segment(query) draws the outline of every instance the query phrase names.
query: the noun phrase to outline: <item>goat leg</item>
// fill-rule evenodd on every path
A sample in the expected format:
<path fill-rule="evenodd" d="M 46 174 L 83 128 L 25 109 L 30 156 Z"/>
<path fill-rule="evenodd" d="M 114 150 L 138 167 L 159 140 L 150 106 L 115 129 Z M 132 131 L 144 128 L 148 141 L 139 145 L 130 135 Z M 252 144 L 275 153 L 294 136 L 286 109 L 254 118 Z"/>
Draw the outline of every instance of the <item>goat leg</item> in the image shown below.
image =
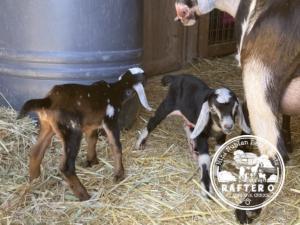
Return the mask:
<path fill-rule="evenodd" d="M 51 142 L 51 140 L 54 134 L 50 125 L 45 121 L 40 121 L 41 125 L 39 136 L 37 142 L 32 148 L 30 152 L 29 159 L 29 169 L 30 181 L 34 180 L 40 176 L 40 165 L 47 149 Z"/>
<path fill-rule="evenodd" d="M 118 124 L 118 122 L 113 119 L 106 119 L 104 122 L 103 127 L 107 135 L 109 143 L 111 147 L 113 155 L 114 161 L 114 181 L 116 182 L 120 181 L 124 179 L 124 169 L 122 161 L 122 148 L 120 140 L 120 132 Z"/>

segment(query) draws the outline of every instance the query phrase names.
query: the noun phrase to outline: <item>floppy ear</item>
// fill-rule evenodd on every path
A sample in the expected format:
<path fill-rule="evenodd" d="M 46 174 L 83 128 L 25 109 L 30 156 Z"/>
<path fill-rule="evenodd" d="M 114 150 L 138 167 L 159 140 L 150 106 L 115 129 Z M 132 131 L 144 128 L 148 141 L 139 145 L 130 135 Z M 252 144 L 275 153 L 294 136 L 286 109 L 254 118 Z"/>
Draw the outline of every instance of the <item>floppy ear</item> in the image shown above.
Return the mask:
<path fill-rule="evenodd" d="M 248 124 L 246 119 L 245 114 L 249 112 L 246 112 L 246 108 L 245 110 L 243 110 L 243 106 L 244 102 L 243 104 L 240 100 L 237 101 L 239 102 L 238 109 L 238 119 L 239 125 L 242 130 L 243 131 L 248 134 L 251 134 L 251 129 Z"/>
<path fill-rule="evenodd" d="M 192 139 L 194 139 L 203 131 L 207 124 L 209 120 L 209 106 L 207 101 L 203 103 L 201 111 L 198 118 L 197 122 L 193 131 L 190 137 Z"/>

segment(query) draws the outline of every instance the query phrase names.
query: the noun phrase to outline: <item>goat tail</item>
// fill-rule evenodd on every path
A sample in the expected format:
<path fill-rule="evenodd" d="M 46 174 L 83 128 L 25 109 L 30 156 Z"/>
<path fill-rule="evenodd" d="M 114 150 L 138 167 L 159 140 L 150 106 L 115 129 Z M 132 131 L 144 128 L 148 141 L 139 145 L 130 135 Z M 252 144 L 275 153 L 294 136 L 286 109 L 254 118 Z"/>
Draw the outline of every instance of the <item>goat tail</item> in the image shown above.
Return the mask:
<path fill-rule="evenodd" d="M 164 76 L 161 80 L 162 87 L 163 86 L 167 86 L 172 83 L 175 77 L 174 75 L 168 75 Z"/>
<path fill-rule="evenodd" d="M 25 117 L 28 113 L 34 111 L 44 108 L 46 109 L 50 107 L 51 105 L 51 100 L 49 98 L 46 98 L 42 99 L 33 99 L 26 102 L 22 107 L 17 117 L 17 119 L 21 119 Z"/>

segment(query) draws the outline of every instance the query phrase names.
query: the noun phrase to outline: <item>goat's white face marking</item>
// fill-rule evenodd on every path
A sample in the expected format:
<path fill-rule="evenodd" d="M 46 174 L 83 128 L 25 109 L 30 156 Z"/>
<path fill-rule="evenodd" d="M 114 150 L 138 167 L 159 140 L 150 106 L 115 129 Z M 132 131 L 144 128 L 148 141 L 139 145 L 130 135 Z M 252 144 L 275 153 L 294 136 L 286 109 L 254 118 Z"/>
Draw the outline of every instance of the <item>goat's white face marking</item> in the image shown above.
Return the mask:
<path fill-rule="evenodd" d="M 276 126 L 276 118 L 272 111 L 268 102 L 266 98 L 267 84 L 272 83 L 272 73 L 259 59 L 250 58 L 244 66 L 243 73 L 244 80 L 243 78 L 245 92 L 251 125 L 251 129 L 252 128 L 255 135 L 264 138 L 270 142 L 276 147 L 279 135 L 278 130 Z M 275 152 L 268 148 L 259 145 L 260 152 L 270 157 L 274 156 Z"/>
<path fill-rule="evenodd" d="M 106 110 L 106 115 L 111 118 L 112 117 L 114 116 L 115 110 L 113 106 L 109 104 L 108 103 Z"/>
<path fill-rule="evenodd" d="M 234 126 L 234 122 L 232 117 L 230 116 L 224 116 L 222 120 L 221 119 L 221 124 L 223 132 L 226 132 L 224 133 L 229 134 L 232 130 Z"/>
<path fill-rule="evenodd" d="M 110 99 L 107 99 L 107 103 L 110 103 Z"/>
<path fill-rule="evenodd" d="M 139 67 L 135 67 L 131 68 L 128 70 L 132 75 L 143 74 L 144 72 L 144 70 Z M 123 74 L 120 76 L 119 76 L 118 80 L 120 81 L 125 73 Z"/>
<path fill-rule="evenodd" d="M 230 92 L 231 91 L 225 88 L 220 88 L 215 90 L 215 94 L 217 95 L 217 99 L 216 99 L 219 103 L 224 104 L 229 102 L 232 96 Z"/>
<path fill-rule="evenodd" d="M 145 73 L 144 72 L 144 70 L 138 67 L 135 67 L 128 70 L 130 71 L 132 75 L 141 74 Z"/>

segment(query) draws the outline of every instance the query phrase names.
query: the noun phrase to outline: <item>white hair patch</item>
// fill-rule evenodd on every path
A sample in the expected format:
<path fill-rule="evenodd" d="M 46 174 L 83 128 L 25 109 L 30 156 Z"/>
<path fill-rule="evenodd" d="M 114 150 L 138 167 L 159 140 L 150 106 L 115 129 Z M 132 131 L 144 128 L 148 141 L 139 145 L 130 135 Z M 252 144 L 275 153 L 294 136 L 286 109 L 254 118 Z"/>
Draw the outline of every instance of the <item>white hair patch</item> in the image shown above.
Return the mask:
<path fill-rule="evenodd" d="M 218 102 L 222 104 L 227 103 L 229 102 L 232 96 L 231 95 L 230 91 L 228 89 L 224 88 L 220 88 L 220 89 L 215 90 L 215 94 L 217 95 L 217 99 L 216 99 Z"/>
<path fill-rule="evenodd" d="M 244 42 L 245 37 L 249 34 L 253 27 L 258 17 L 259 13 L 255 11 L 257 0 L 252 0 L 250 5 L 249 12 L 247 16 L 247 17 L 242 24 L 242 32 L 240 41 L 238 49 L 238 53 L 236 56 L 236 60 L 237 58 L 240 68 L 241 66 L 241 53 Z"/>
<path fill-rule="evenodd" d="M 136 68 L 132 68 L 128 70 L 130 71 L 132 75 L 140 74 L 144 73 L 144 70 L 138 67 L 134 67 Z"/>
<path fill-rule="evenodd" d="M 148 137 L 149 133 L 147 128 L 144 128 L 140 134 L 138 140 L 137 140 L 135 148 L 138 149 L 139 149 L 143 141 Z"/>
<path fill-rule="evenodd" d="M 204 165 L 206 165 L 208 171 L 210 168 L 211 159 L 210 156 L 207 154 L 200 154 L 198 157 L 198 163 L 199 167 L 203 168 L 201 167 Z"/>
<path fill-rule="evenodd" d="M 106 115 L 111 118 L 112 116 L 113 118 L 115 110 L 114 107 L 112 105 L 108 104 L 106 110 Z"/>

